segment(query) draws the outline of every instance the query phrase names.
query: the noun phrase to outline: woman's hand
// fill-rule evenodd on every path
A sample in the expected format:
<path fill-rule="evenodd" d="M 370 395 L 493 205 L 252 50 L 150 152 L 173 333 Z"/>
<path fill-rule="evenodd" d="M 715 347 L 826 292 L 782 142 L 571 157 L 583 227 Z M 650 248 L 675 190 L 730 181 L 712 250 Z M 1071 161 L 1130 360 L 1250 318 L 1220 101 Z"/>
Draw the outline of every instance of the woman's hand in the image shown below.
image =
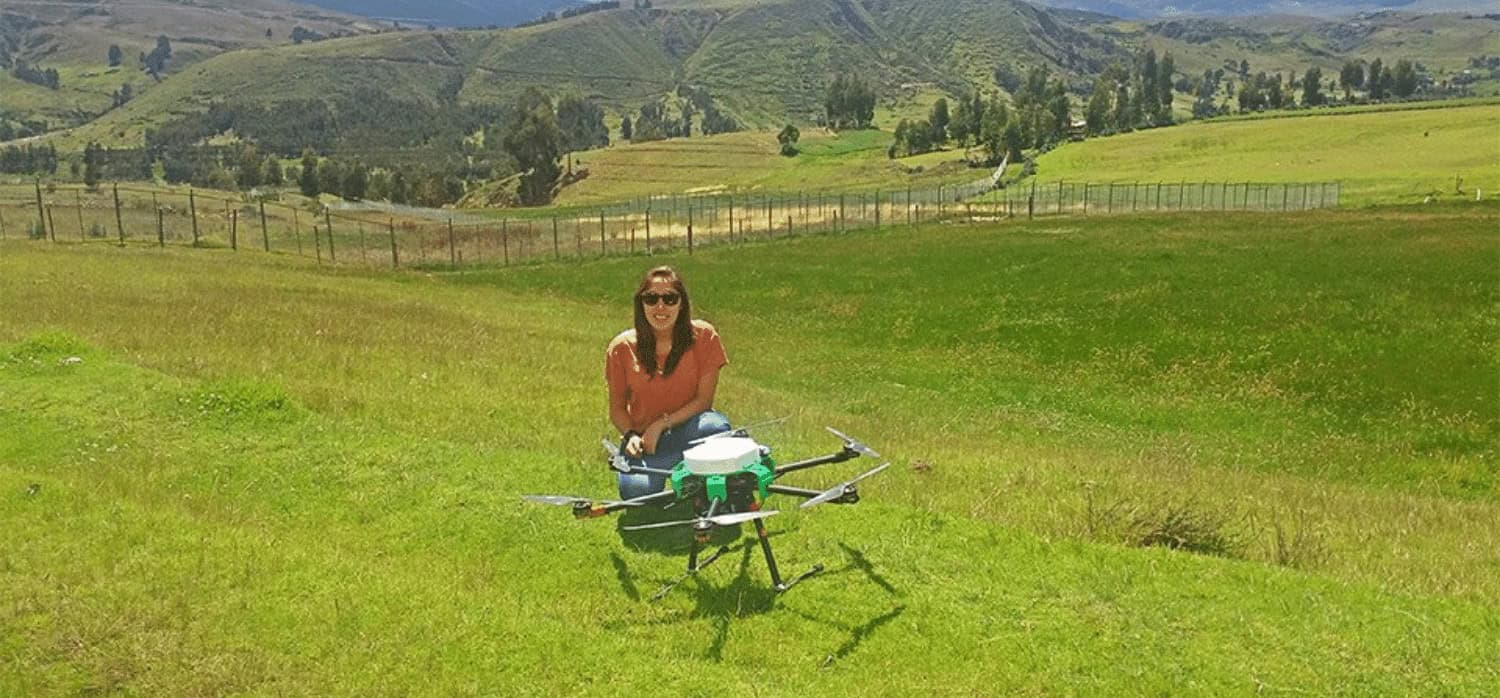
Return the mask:
<path fill-rule="evenodd" d="M 646 430 L 642 436 L 643 447 L 646 454 L 655 454 L 659 440 L 662 434 L 667 428 L 668 422 L 664 416 L 652 423 Z"/>
<path fill-rule="evenodd" d="M 642 435 L 634 433 L 630 433 L 625 441 L 624 448 L 624 453 L 630 457 L 640 459 L 645 453 L 644 441 Z"/>

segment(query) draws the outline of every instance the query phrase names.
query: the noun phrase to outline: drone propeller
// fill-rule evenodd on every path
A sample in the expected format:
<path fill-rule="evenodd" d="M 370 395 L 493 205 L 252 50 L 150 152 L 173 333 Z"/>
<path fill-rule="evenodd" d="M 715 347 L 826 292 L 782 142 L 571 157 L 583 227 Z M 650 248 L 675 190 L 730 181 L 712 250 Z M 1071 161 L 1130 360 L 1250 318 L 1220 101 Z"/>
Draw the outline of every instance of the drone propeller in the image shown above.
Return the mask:
<path fill-rule="evenodd" d="M 686 520 L 681 520 L 621 527 L 621 530 L 630 531 L 672 527 L 684 525 L 695 525 L 706 522 L 715 526 L 728 526 L 769 517 L 780 513 L 775 510 L 760 511 L 724 514 L 710 517 Z"/>
<path fill-rule="evenodd" d="M 703 437 L 689 442 L 690 445 L 697 445 L 707 441 L 714 440 L 719 438 L 738 437 L 745 437 L 749 435 L 750 431 L 781 423 L 786 421 L 789 417 L 781 417 L 764 421 Z"/>
<path fill-rule="evenodd" d="M 609 455 L 609 466 L 614 470 L 621 473 L 630 473 L 631 467 L 626 459 L 621 452 L 618 446 L 605 437 L 601 442 L 604 448 Z"/>
<path fill-rule="evenodd" d="M 852 479 L 839 484 L 808 500 L 802 504 L 800 508 L 805 509 L 836 499 L 844 495 L 849 488 L 864 479 L 880 472 L 889 467 L 890 462 L 886 462 Z"/>
<path fill-rule="evenodd" d="M 521 499 L 537 503 L 558 506 L 564 506 L 591 505 L 596 504 L 595 500 L 585 498 L 556 495 L 523 495 Z M 603 501 L 597 503 L 602 506 L 640 506 L 640 504 L 627 501 Z"/>
<path fill-rule="evenodd" d="M 868 446 L 857 440 L 837 430 L 828 425 L 827 431 L 831 433 L 843 441 L 846 447 L 859 453 L 864 456 L 877 459 L 881 456 Z"/>

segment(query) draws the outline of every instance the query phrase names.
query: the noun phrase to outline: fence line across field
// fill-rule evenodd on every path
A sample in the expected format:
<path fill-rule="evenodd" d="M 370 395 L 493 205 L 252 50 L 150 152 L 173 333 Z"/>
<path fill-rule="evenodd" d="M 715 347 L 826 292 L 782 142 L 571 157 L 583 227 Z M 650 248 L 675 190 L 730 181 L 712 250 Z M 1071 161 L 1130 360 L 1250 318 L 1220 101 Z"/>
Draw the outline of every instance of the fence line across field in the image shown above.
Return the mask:
<path fill-rule="evenodd" d="M 195 191 L 122 184 L 96 187 L 34 185 L 23 199 L 12 189 L 1 189 L 0 238 L 46 239 L 57 243 L 98 242 L 175 245 L 295 254 L 331 264 L 401 267 L 414 266 L 508 265 L 544 259 L 581 258 L 677 250 L 861 228 L 913 225 L 936 220 L 963 223 L 1055 216 L 1092 216 L 1167 211 L 1291 211 L 1338 207 L 1342 193 L 1339 182 L 1288 183 L 1224 182 L 1036 182 L 996 189 L 986 181 L 965 185 L 844 193 L 820 192 L 678 195 L 562 212 L 480 213 L 366 203 L 300 206 L 253 195 L 236 197 Z"/>

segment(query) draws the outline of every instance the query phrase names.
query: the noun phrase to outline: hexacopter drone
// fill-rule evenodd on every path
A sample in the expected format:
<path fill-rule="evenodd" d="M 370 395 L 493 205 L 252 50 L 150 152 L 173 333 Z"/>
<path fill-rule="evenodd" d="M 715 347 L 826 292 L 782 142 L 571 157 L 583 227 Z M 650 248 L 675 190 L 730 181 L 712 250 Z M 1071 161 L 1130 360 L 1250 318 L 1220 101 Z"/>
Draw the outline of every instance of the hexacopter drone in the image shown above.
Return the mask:
<path fill-rule="evenodd" d="M 746 427 L 706 437 L 684 452 L 683 460 L 670 470 L 631 466 L 614 443 L 603 440 L 611 468 L 619 473 L 656 475 L 668 478 L 670 489 L 624 501 L 597 501 L 585 498 L 551 495 L 525 495 L 524 500 L 546 504 L 571 507 L 575 519 L 595 518 L 632 508 L 659 506 L 664 509 L 684 502 L 692 506 L 695 518 L 621 527 L 629 531 L 689 525 L 693 534 L 685 575 L 667 585 L 652 598 L 660 598 L 682 581 L 704 569 L 728 551 L 727 545 L 700 562 L 699 551 L 713 529 L 753 521 L 776 592 L 782 592 L 824 569 L 820 563 L 789 581 L 783 581 L 776 564 L 763 520 L 780 512 L 761 508 L 771 493 L 804 498 L 803 510 L 823 503 L 852 504 L 860 500 L 857 483 L 889 467 L 888 461 L 856 477 L 822 491 L 777 484 L 777 479 L 791 472 L 863 457 L 879 458 L 878 452 L 829 426 L 827 430 L 843 441 L 843 447 L 835 453 L 777 466 L 771 457 L 771 449 L 752 440 Z"/>

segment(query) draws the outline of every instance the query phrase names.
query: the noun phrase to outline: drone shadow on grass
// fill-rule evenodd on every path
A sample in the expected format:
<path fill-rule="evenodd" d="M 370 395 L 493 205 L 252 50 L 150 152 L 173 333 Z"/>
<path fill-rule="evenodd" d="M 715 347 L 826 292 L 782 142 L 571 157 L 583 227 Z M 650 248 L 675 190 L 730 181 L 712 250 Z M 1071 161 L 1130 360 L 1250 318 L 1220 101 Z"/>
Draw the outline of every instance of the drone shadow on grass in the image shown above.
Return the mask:
<path fill-rule="evenodd" d="M 727 585 L 714 584 L 714 572 L 722 570 L 729 560 L 724 560 L 682 582 L 672 593 L 691 595 L 697 604 L 689 614 L 647 621 L 644 625 L 670 625 L 707 619 L 714 625 L 714 638 L 705 651 L 704 659 L 721 663 L 732 620 L 769 612 L 774 606 L 776 593 L 769 585 L 752 579 L 749 573 L 750 565 L 760 552 L 753 538 L 739 547 L 739 562 L 737 574 Z M 633 600 L 640 600 L 641 593 L 624 560 L 616 554 L 611 556 L 624 592 Z M 734 556 L 732 551 L 726 557 Z"/>
<path fill-rule="evenodd" d="M 706 619 L 714 624 L 714 638 L 705 651 L 704 659 L 721 663 L 733 620 L 768 612 L 776 606 L 777 593 L 765 581 L 752 579 L 749 570 L 761 557 L 756 539 L 751 538 L 738 547 L 738 572 L 728 584 L 716 584 L 714 580 L 723 578 L 713 573 L 729 561 L 725 560 L 683 581 L 672 594 L 691 594 L 696 604 L 688 615 L 646 621 L 646 625 L 672 625 Z M 883 626 L 899 618 L 906 610 L 905 604 L 899 604 L 877 616 L 857 624 L 817 616 L 792 609 L 787 610 L 800 618 L 848 633 L 848 637 L 828 655 L 821 667 L 826 668 L 856 651 L 863 642 Z M 850 561 L 842 567 L 822 572 L 808 582 L 815 584 L 817 579 L 829 576 L 859 573 L 894 598 L 905 595 L 879 573 L 861 551 L 839 543 Z M 641 600 L 642 594 L 624 559 L 613 552 L 611 558 L 624 593 L 633 601 Z M 680 552 L 686 553 L 688 542 L 679 534 Z M 659 534 L 658 530 L 640 533 Z M 782 532 L 772 532 L 773 539 Z"/>

